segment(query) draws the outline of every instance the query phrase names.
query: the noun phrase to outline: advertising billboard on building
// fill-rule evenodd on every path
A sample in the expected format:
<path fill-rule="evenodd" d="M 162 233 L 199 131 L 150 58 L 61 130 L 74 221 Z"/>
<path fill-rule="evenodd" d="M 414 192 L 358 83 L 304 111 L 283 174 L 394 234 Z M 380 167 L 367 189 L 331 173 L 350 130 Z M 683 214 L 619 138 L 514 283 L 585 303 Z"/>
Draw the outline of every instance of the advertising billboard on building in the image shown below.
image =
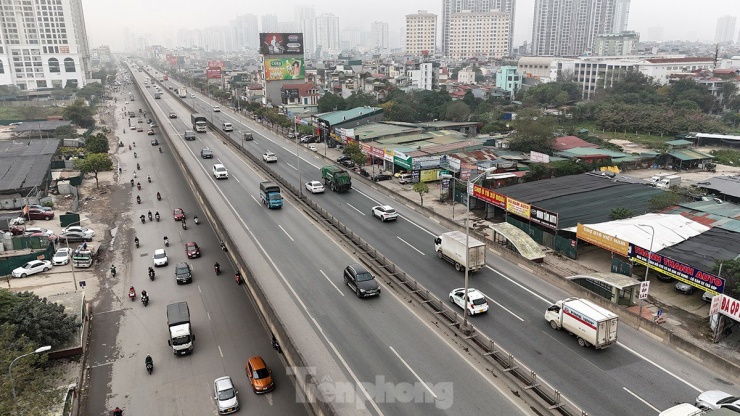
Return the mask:
<path fill-rule="evenodd" d="M 207 79 L 220 79 L 221 77 L 221 68 L 219 67 L 208 67 L 206 71 L 206 75 Z"/>
<path fill-rule="evenodd" d="M 304 53 L 303 46 L 303 33 L 260 33 L 260 53 L 265 56 L 270 55 L 276 55 L 297 54 L 301 55 Z"/>
<path fill-rule="evenodd" d="M 701 289 L 716 295 L 724 292 L 725 284 L 725 279 L 697 268 L 651 251 L 636 245 L 629 243 L 629 250 L 628 257 L 633 261 L 646 266 L 650 257 L 649 267 L 663 274 L 690 285 Z"/>
<path fill-rule="evenodd" d="M 265 79 L 269 81 L 282 80 L 289 80 L 304 79 L 305 73 L 303 58 L 291 58 L 285 59 L 269 58 L 265 58 L 264 62 L 265 74 Z"/>

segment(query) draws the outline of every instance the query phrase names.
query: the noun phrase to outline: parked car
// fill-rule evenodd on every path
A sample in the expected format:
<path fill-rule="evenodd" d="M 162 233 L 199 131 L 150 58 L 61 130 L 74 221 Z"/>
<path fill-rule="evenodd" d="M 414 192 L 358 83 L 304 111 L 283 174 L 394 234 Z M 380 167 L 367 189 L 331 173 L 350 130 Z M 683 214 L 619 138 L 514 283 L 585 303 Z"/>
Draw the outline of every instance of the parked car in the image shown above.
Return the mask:
<path fill-rule="evenodd" d="M 92 241 L 92 237 L 82 232 L 76 231 L 67 231 L 59 234 L 59 239 L 67 243 L 80 242 L 88 242 Z"/>
<path fill-rule="evenodd" d="M 372 207 L 372 215 L 377 218 L 381 219 L 382 222 L 394 220 L 397 220 L 398 215 L 394 208 L 388 205 L 381 205 Z"/>
<path fill-rule="evenodd" d="M 187 262 L 181 262 L 176 264 L 175 271 L 175 275 L 177 284 L 183 283 L 187 283 L 192 282 L 192 277 L 191 268 Z"/>
<path fill-rule="evenodd" d="M 57 250 L 52 259 L 53 265 L 65 265 L 69 263 L 72 252 L 71 248 L 61 248 Z"/>
<path fill-rule="evenodd" d="M 260 394 L 268 392 L 274 389 L 274 382 L 271 373 L 263 359 L 259 356 L 255 356 L 248 359 L 245 365 L 245 370 L 246 372 L 253 390 L 256 394 Z"/>
<path fill-rule="evenodd" d="M 35 208 L 30 208 L 27 210 L 27 214 L 24 214 L 24 217 L 29 218 L 32 220 L 50 220 L 54 218 L 55 214 L 53 211 L 47 211 Z"/>
<path fill-rule="evenodd" d="M 359 264 L 351 264 L 346 267 L 344 271 L 344 281 L 349 287 L 355 291 L 358 298 L 369 296 L 379 295 L 381 290 L 379 285 L 372 274 L 363 266 Z"/>
<path fill-rule="evenodd" d="M 731 410 L 737 413 L 740 413 L 740 396 L 734 396 L 725 392 L 717 390 L 711 390 L 701 393 L 697 398 L 695 404 L 698 407 L 702 409 L 712 410 L 725 409 Z"/>
<path fill-rule="evenodd" d="M 193 258 L 200 257 L 200 252 L 199 247 L 196 242 L 189 242 L 185 244 L 185 249 L 187 257 L 192 259 Z"/>
<path fill-rule="evenodd" d="M 47 260 L 33 260 L 17 268 L 12 271 L 12 276 L 18 278 L 24 278 L 30 275 L 42 272 L 46 272 L 52 268 L 52 263 Z"/>
<path fill-rule="evenodd" d="M 31 205 L 27 205 L 29 209 L 37 209 L 45 211 L 52 211 L 52 208 L 36 204 L 29 204 Z"/>
<path fill-rule="evenodd" d="M 306 189 L 313 194 L 318 193 L 322 193 L 325 191 L 324 187 L 322 183 L 314 180 L 314 181 L 307 182 L 305 185 Z"/>
<path fill-rule="evenodd" d="M 393 177 L 389 174 L 384 174 L 380 173 L 382 174 L 377 174 L 372 176 L 371 179 L 372 180 L 376 182 L 389 180 Z"/>
<path fill-rule="evenodd" d="M 472 288 L 468 288 L 467 312 L 470 317 L 476 314 L 488 312 L 489 307 L 485 297 L 479 290 Z M 450 301 L 455 304 L 464 309 L 465 307 L 465 296 L 464 298 L 465 288 L 458 288 L 451 291 L 449 295 Z"/>
<path fill-rule="evenodd" d="M 44 228 L 38 227 L 26 227 L 24 231 L 24 235 L 31 235 L 39 233 L 44 235 L 49 236 L 53 235 L 55 233 L 52 231 Z"/>
<path fill-rule="evenodd" d="M 216 403 L 218 412 L 220 414 L 228 414 L 233 413 L 239 410 L 239 404 L 237 396 L 238 392 L 235 387 L 230 377 L 226 376 L 218 378 L 214 381 L 214 395 L 213 397 Z"/>
<path fill-rule="evenodd" d="M 679 281 L 679 282 L 676 283 L 675 288 L 677 291 L 683 294 L 687 295 L 691 295 L 694 291 L 694 287 L 688 284 Z"/>
<path fill-rule="evenodd" d="M 87 235 L 91 238 L 95 236 L 95 232 L 91 229 L 84 227 L 75 225 L 71 225 L 64 228 L 63 232 L 75 231 L 76 232 L 81 232 Z"/>
<path fill-rule="evenodd" d="M 715 296 L 714 294 L 707 291 L 704 291 L 703 295 L 702 293 L 702 299 L 703 301 L 711 303 L 712 301 L 712 300 Z"/>
<path fill-rule="evenodd" d="M 308 147 L 309 150 L 315 152 L 319 151 L 318 150 L 318 149 L 315 145 L 311 144 Z"/>
<path fill-rule="evenodd" d="M 153 254 L 153 262 L 155 267 L 164 266 L 168 265 L 168 258 L 165 250 L 163 249 L 156 249 Z"/>
<path fill-rule="evenodd" d="M 339 163 L 340 163 L 344 161 L 351 160 L 351 157 L 348 155 L 342 154 L 335 160 Z"/>

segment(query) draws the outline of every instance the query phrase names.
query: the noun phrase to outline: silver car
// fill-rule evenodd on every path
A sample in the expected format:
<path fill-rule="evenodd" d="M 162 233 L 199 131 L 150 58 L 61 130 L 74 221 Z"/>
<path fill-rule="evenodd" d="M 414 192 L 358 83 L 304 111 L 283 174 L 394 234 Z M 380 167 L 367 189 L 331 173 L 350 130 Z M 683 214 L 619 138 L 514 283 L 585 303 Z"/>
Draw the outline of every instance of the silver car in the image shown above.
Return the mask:
<path fill-rule="evenodd" d="M 239 404 L 237 396 L 238 392 L 233 384 L 232 379 L 228 376 L 217 378 L 214 382 L 214 396 L 219 414 L 228 414 L 233 413 L 239 410 Z"/>

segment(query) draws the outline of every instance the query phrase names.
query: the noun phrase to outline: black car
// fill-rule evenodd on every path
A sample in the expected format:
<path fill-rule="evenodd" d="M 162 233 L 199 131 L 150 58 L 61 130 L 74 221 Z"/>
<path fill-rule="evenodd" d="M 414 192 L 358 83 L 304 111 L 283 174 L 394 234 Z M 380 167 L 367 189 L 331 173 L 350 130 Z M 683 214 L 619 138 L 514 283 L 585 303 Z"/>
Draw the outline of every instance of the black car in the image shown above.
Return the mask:
<path fill-rule="evenodd" d="M 213 151 L 207 148 L 203 148 L 205 149 L 202 149 L 200 154 L 203 159 L 213 158 Z"/>
<path fill-rule="evenodd" d="M 341 165 L 348 168 L 353 168 L 355 165 L 355 163 L 350 159 L 346 160 L 345 160 L 338 162 Z"/>
<path fill-rule="evenodd" d="M 344 281 L 349 287 L 355 291 L 356 295 L 360 298 L 368 296 L 379 296 L 381 290 L 379 285 L 372 274 L 363 266 L 359 264 L 351 264 L 344 269 Z"/>
<path fill-rule="evenodd" d="M 344 155 L 341 155 L 335 160 L 340 163 L 344 161 L 351 160 L 351 157 L 348 155 L 342 154 Z"/>
<path fill-rule="evenodd" d="M 150 142 L 152 146 L 158 146 L 159 144 L 157 139 L 156 138 L 152 138 Z"/>
<path fill-rule="evenodd" d="M 176 280 L 177 284 L 183 283 L 187 283 L 192 281 L 191 269 L 188 263 L 182 262 L 176 265 L 175 272 Z"/>
<path fill-rule="evenodd" d="M 392 178 L 392 175 L 388 174 L 376 174 L 371 177 L 372 180 L 376 182 L 382 181 L 389 180 Z"/>

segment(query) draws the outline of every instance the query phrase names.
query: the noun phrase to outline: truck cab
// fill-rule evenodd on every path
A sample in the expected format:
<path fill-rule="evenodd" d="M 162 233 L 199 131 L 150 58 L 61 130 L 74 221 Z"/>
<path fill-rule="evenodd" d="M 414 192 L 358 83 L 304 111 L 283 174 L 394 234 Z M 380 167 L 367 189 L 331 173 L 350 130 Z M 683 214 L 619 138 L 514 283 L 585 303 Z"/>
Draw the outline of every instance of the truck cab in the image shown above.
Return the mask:
<path fill-rule="evenodd" d="M 283 204 L 279 185 L 273 182 L 266 181 L 260 183 L 260 198 L 263 204 L 265 204 L 269 209 L 277 208 L 281 208 Z"/>

